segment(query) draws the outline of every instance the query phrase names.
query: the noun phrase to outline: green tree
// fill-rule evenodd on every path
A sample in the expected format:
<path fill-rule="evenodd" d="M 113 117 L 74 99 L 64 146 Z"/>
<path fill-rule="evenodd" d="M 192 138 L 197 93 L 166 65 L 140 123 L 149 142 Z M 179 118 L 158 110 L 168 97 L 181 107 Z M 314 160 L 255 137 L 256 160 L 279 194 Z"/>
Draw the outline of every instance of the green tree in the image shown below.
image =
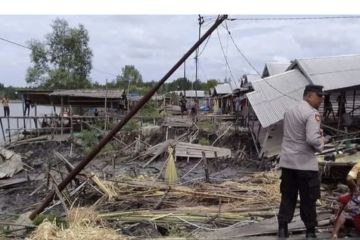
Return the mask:
<path fill-rule="evenodd" d="M 0 98 L 5 97 L 3 96 L 7 96 L 10 99 L 16 99 L 17 97 L 16 93 L 16 89 L 14 87 L 10 86 L 6 87 L 2 84 L 0 82 Z"/>
<path fill-rule="evenodd" d="M 121 73 L 119 76 L 118 75 L 115 81 L 115 86 L 119 88 L 126 89 L 131 85 L 136 86 L 141 86 L 143 82 L 142 76 L 138 70 L 132 65 L 126 65 L 122 68 Z"/>
<path fill-rule="evenodd" d="M 47 35 L 45 41 L 32 40 L 29 44 L 31 49 L 31 66 L 27 69 L 26 82 L 39 87 L 49 89 L 66 89 L 87 88 L 91 86 L 89 75 L 92 67 L 91 60 L 93 54 L 89 46 L 88 47 L 89 39 L 88 32 L 81 23 L 78 27 L 70 27 L 67 21 L 62 19 L 57 19 L 53 21 L 52 28 L 52 32 Z"/>
<path fill-rule="evenodd" d="M 192 86 L 192 84 L 187 78 L 181 77 L 182 78 L 177 78 L 177 79 L 167 84 L 166 89 L 166 91 L 177 91 L 177 90 L 181 91 L 186 90 L 190 90 Z"/>
<path fill-rule="evenodd" d="M 218 81 L 215 79 L 210 79 L 208 80 L 207 81 L 205 87 L 204 91 L 205 90 L 210 90 L 212 88 L 216 87 L 218 85 Z"/>

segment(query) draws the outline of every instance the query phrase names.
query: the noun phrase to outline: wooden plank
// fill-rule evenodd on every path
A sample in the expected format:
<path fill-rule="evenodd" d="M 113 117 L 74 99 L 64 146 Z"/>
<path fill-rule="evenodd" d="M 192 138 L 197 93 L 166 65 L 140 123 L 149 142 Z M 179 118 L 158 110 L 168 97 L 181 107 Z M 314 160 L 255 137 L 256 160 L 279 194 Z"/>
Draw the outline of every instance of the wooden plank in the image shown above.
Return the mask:
<path fill-rule="evenodd" d="M 261 222 L 251 224 L 243 226 L 239 226 L 233 225 L 233 226 L 211 232 L 203 232 L 196 235 L 197 239 L 238 239 L 247 237 L 252 236 L 268 234 L 276 234 L 278 229 L 278 222 L 276 216 L 275 217 L 261 221 Z M 300 215 L 296 215 L 293 220 L 289 225 L 289 232 L 299 230 L 306 229 L 300 217 Z M 329 213 L 318 214 L 320 215 L 317 218 L 318 221 L 322 221 L 330 218 L 331 214 Z"/>
<path fill-rule="evenodd" d="M 13 178 L 15 179 L 10 179 L 0 180 L 0 189 L 3 188 L 9 187 L 14 185 L 22 183 L 27 182 L 27 178 Z"/>

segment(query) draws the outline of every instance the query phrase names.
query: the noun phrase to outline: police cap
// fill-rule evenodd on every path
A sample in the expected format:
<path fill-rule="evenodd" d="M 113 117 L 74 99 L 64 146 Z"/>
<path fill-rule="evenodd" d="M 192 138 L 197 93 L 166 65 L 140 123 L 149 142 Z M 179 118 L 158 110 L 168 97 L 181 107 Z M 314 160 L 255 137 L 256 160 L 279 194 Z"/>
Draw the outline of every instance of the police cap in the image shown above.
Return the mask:
<path fill-rule="evenodd" d="M 309 92 L 314 92 L 319 96 L 324 96 L 325 94 L 326 93 L 322 91 L 323 87 L 324 86 L 318 85 L 309 84 L 308 86 L 307 84 L 304 90 L 304 95 L 305 95 Z"/>

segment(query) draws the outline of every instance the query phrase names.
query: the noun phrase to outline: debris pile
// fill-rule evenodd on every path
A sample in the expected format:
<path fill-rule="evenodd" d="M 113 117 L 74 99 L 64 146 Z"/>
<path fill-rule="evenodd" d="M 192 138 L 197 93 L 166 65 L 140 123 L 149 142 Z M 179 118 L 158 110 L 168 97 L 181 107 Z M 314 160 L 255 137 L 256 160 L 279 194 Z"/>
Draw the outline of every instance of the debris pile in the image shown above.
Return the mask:
<path fill-rule="evenodd" d="M 42 240 L 46 239 L 53 240 L 99 240 L 103 239 L 116 240 L 125 240 L 129 238 L 123 236 L 118 233 L 113 229 L 106 227 L 101 223 L 101 219 L 95 211 L 91 208 L 74 208 L 69 211 L 67 217 L 67 221 L 68 227 L 64 228 L 64 226 L 58 226 L 55 219 L 54 222 L 49 222 L 48 220 L 44 220 L 38 227 L 30 236 L 29 240 Z"/>

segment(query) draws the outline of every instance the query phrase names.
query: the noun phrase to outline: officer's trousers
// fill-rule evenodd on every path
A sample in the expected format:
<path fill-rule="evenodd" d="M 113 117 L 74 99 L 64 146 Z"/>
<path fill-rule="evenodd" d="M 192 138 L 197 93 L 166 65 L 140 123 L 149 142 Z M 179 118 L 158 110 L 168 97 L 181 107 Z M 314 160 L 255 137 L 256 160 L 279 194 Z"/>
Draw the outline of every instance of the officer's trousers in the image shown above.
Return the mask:
<path fill-rule="evenodd" d="M 298 193 L 300 194 L 300 216 L 306 227 L 308 229 L 314 228 L 317 224 L 316 213 L 316 201 L 320 196 L 320 182 L 319 175 L 318 171 L 296 170 L 292 169 L 282 168 L 281 181 L 280 187 L 281 195 L 281 202 L 278 216 L 278 220 L 279 224 L 285 224 L 290 223 L 293 217 L 296 205 Z"/>

